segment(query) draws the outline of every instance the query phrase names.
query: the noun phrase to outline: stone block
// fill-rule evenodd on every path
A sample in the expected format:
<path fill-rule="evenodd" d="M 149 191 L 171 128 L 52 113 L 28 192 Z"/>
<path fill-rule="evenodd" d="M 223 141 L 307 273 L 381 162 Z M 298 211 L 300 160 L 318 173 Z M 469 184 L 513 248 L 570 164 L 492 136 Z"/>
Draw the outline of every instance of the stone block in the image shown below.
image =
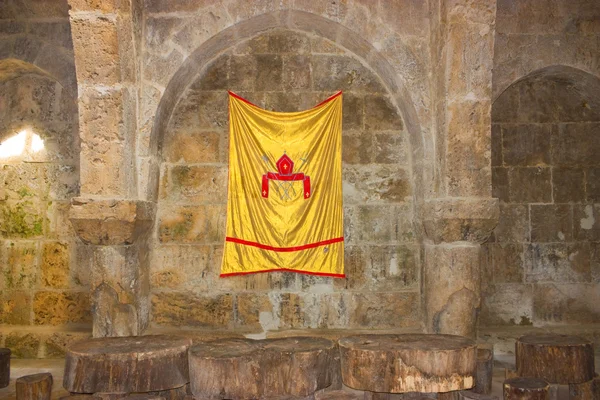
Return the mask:
<path fill-rule="evenodd" d="M 72 43 L 70 23 L 65 19 L 64 21 L 48 22 L 41 22 L 31 23 L 29 29 L 30 34 L 31 34 L 67 49 L 71 49 L 73 45 Z"/>
<path fill-rule="evenodd" d="M 531 285 L 513 283 L 511 284 L 497 284 L 492 286 L 489 292 L 482 298 L 482 307 L 480 319 L 482 325 L 488 326 L 499 325 L 531 325 L 533 318 L 533 291 Z"/>
<path fill-rule="evenodd" d="M 321 91 L 333 92 L 339 90 L 346 92 L 371 92 L 384 93 L 384 89 L 378 77 L 371 72 L 358 61 L 350 56 L 328 55 L 313 56 L 312 62 L 313 70 L 313 85 L 314 89 Z M 390 108 L 387 102 L 380 100 L 375 107 L 381 107 L 380 112 L 384 112 Z"/>
<path fill-rule="evenodd" d="M 373 161 L 378 164 L 397 164 L 407 166 L 410 164 L 409 153 L 410 155 L 410 148 L 407 137 L 404 132 L 383 132 L 381 133 L 375 133 L 373 149 L 374 152 Z"/>
<path fill-rule="evenodd" d="M 528 242 L 530 237 L 529 210 L 528 205 L 512 204 L 506 204 L 500 203 L 500 210 L 499 221 L 494 231 L 493 236 L 494 240 L 501 243 L 506 242 L 515 242 L 517 243 Z"/>
<path fill-rule="evenodd" d="M 69 244 L 64 242 L 45 242 L 42 246 L 41 271 L 41 285 L 48 288 L 68 288 L 69 284 L 70 266 L 70 261 L 71 253 Z"/>
<path fill-rule="evenodd" d="M 459 23 L 464 21 L 465 19 L 470 22 L 492 25 L 495 23 L 496 15 L 496 3 L 493 1 L 480 1 L 458 0 L 451 0 L 447 6 L 448 7 L 449 21 Z"/>
<path fill-rule="evenodd" d="M 327 39 L 322 37 L 317 36 L 309 38 L 310 42 L 311 54 L 342 54 L 345 52 L 333 42 Z"/>
<path fill-rule="evenodd" d="M 361 241 L 368 242 L 389 243 L 398 241 L 398 233 L 397 210 L 395 206 L 391 205 L 381 205 L 379 206 L 359 206 L 356 211 L 357 235 L 357 239 Z"/>
<path fill-rule="evenodd" d="M 377 202 L 389 203 L 394 202 L 403 202 L 409 200 L 412 190 L 408 173 L 403 167 L 390 164 L 388 165 L 354 165 L 344 167 L 342 173 L 343 182 L 344 200 L 350 203 Z"/>
<path fill-rule="evenodd" d="M 553 168 L 552 175 L 553 197 L 555 203 L 585 202 L 585 180 L 584 171 L 580 169 L 562 168 Z"/>
<path fill-rule="evenodd" d="M 45 178 L 47 181 L 49 190 L 48 197 L 52 200 L 69 200 L 79 194 L 79 182 L 78 169 L 76 166 L 68 165 L 58 165 L 49 165 L 44 168 Z"/>
<path fill-rule="evenodd" d="M 272 55 L 256 55 L 256 73 L 255 90 L 262 91 L 281 91 L 283 87 L 282 85 L 283 81 L 283 58 L 279 55 Z"/>
<path fill-rule="evenodd" d="M 551 174 L 550 168 L 542 167 L 514 167 L 508 169 L 509 195 L 509 201 L 519 203 L 550 203 L 552 199 Z"/>
<path fill-rule="evenodd" d="M 600 243 L 590 243 L 590 248 L 591 252 L 590 256 L 592 280 L 593 283 L 600 283 Z"/>
<path fill-rule="evenodd" d="M 160 245 L 155 247 L 152 252 L 152 257 L 150 265 L 150 280 L 152 287 L 158 288 L 186 290 L 205 290 L 214 289 L 219 284 L 213 281 L 217 279 L 218 270 L 212 270 L 210 260 L 212 248 L 208 246 L 186 245 Z"/>
<path fill-rule="evenodd" d="M 492 111 L 492 119 L 494 123 L 500 123 L 504 122 L 509 123 L 513 123 L 518 120 L 519 91 L 517 85 L 514 85 L 507 88 L 497 99 L 493 104 Z M 503 37 L 500 35 L 498 42 L 500 44 Z"/>
<path fill-rule="evenodd" d="M 31 241 L 5 241 L 0 248 L 1 254 L 1 259 L 4 265 L 2 267 L 2 273 L 0 277 L 3 287 L 7 289 L 31 289 L 37 286 L 39 275 L 39 266 L 38 262 L 39 254 L 39 243 Z"/>
<path fill-rule="evenodd" d="M 138 238 L 143 237 L 149 233 L 149 229 L 154 220 L 155 206 L 149 202 L 129 200 L 93 200 L 79 197 L 72 200 L 70 214 L 70 219 L 78 236 L 83 242 L 98 245 L 114 245 L 135 243 Z"/>
<path fill-rule="evenodd" d="M 38 358 L 41 339 L 39 335 L 35 333 L 17 332 L 10 332 L 5 339 L 5 346 L 11 350 L 11 357 L 18 358 Z"/>
<path fill-rule="evenodd" d="M 597 284 L 539 284 L 534 286 L 534 322 L 539 323 L 581 324 L 594 323 L 600 318 L 600 291 Z"/>
<path fill-rule="evenodd" d="M 367 95 L 364 99 L 364 117 L 365 119 L 364 124 L 366 131 L 389 130 L 403 130 L 403 122 L 399 113 L 389 97 L 377 95 Z"/>
<path fill-rule="evenodd" d="M 491 175 L 492 181 L 492 197 L 497 198 L 502 202 L 509 202 L 509 186 L 508 173 L 509 169 L 504 167 L 493 167 Z"/>
<path fill-rule="evenodd" d="M 150 13 L 175 12 L 193 12 L 205 7 L 212 2 L 208 0 L 197 1 L 191 0 L 146 0 L 144 3 L 146 10 Z"/>
<path fill-rule="evenodd" d="M 116 22 L 103 18 L 83 19 L 71 18 L 71 28 L 73 39 L 73 44 L 75 55 L 77 62 L 77 81 L 82 83 L 112 85 L 120 81 L 120 66 L 118 30 Z"/>
<path fill-rule="evenodd" d="M 88 323 L 92 321 L 89 293 L 85 292 L 63 291 L 65 292 L 50 292 L 40 291 L 35 294 L 33 302 L 34 324 L 39 325 L 61 325 L 69 323 Z"/>
<path fill-rule="evenodd" d="M 587 240 L 592 242 L 596 242 L 600 241 L 600 204 L 589 204 L 587 205 L 573 205 L 573 229 L 574 227 L 573 235 L 575 240 Z"/>
<path fill-rule="evenodd" d="M 349 164 L 368 164 L 372 161 L 371 159 L 373 151 L 372 144 L 373 140 L 373 136 L 362 132 L 354 132 L 343 137 L 342 156 L 342 162 Z"/>
<path fill-rule="evenodd" d="M 600 151 L 600 140 L 591 140 L 596 134 L 600 128 L 600 124 L 561 124 L 558 129 L 554 131 L 552 136 L 553 162 L 558 166 L 570 167 L 581 166 L 597 166 L 599 163 L 597 155 Z"/>
<path fill-rule="evenodd" d="M 44 234 L 47 223 L 47 219 L 45 213 L 45 204 L 40 201 L 27 201 L 10 201 L 0 205 L 0 233 L 5 238 L 41 238 Z"/>
<path fill-rule="evenodd" d="M 562 242 L 572 240 L 573 236 L 573 220 L 572 207 L 569 205 L 559 205 L 548 204 L 544 205 L 530 205 L 531 215 L 531 242 Z"/>
<path fill-rule="evenodd" d="M 205 67 L 206 69 L 204 73 L 200 79 L 193 83 L 190 87 L 193 90 L 227 90 L 231 89 L 229 86 L 229 81 L 228 79 L 230 67 L 230 56 L 227 54 L 223 54 L 212 61 Z"/>
<path fill-rule="evenodd" d="M 237 93 L 245 91 L 250 91 L 254 89 L 257 75 L 257 59 L 253 56 L 243 55 L 241 56 L 232 56 L 230 60 L 230 67 L 228 81 L 231 90 Z"/>
<path fill-rule="evenodd" d="M 4 291 L 0 291 L 0 299 L 1 303 L 0 312 L 0 323 L 6 325 L 31 325 L 31 319 L 32 301 L 30 293 L 27 291 Z"/>
<path fill-rule="evenodd" d="M 335 279 L 333 283 L 334 287 L 338 290 L 359 290 L 363 288 L 368 284 L 369 280 L 367 273 L 368 254 L 365 247 L 357 246 L 344 246 L 344 267 L 345 279 Z"/>
<path fill-rule="evenodd" d="M 78 341 L 90 339 L 91 337 L 91 332 L 55 332 L 44 339 L 45 347 L 45 358 L 59 358 L 61 359 L 65 357 L 67 347 L 71 344 Z"/>
<path fill-rule="evenodd" d="M 221 328 L 227 328 L 232 326 L 233 322 L 233 296 L 229 294 L 205 295 L 199 295 L 186 292 L 185 293 L 171 292 L 159 292 L 152 295 L 152 309 L 153 323 L 160 325 Z"/>
<path fill-rule="evenodd" d="M 344 131 L 352 129 L 359 130 L 363 128 L 364 114 L 364 98 L 359 95 L 351 93 L 343 93 L 343 105 L 342 116 L 343 120 L 342 123 Z M 323 99 L 327 98 L 325 95 Z"/>
<path fill-rule="evenodd" d="M 399 245 L 401 246 L 370 246 L 367 265 L 368 286 L 374 291 L 383 291 L 383 292 L 413 289 L 418 288 L 420 267 L 419 254 L 419 248 L 414 246 Z"/>
<path fill-rule="evenodd" d="M 491 136 L 491 163 L 492 167 L 498 167 L 503 165 L 503 151 L 502 147 L 503 143 L 502 132 L 502 124 L 496 123 L 492 123 Z"/>
<path fill-rule="evenodd" d="M 238 46 L 235 51 L 239 54 L 284 54 L 288 53 L 295 54 L 304 54 L 310 52 L 310 39 L 304 34 L 287 30 L 274 30 L 274 31 L 262 34 L 243 43 Z"/>
<path fill-rule="evenodd" d="M 428 9 L 427 5 L 419 1 L 412 0 L 399 3 L 393 0 L 384 0 L 380 6 L 380 15 L 383 21 L 400 34 L 411 35 L 423 35 L 426 30 L 424 26 L 423 21 L 427 19 L 428 15 Z M 405 21 L 401 26 L 397 26 L 397 21 Z"/>
<path fill-rule="evenodd" d="M 160 212 L 158 231 L 159 239 L 162 243 L 173 242 L 189 243 L 193 242 L 208 243 L 221 243 L 224 239 L 226 215 L 226 206 L 215 206 L 207 205 L 205 206 L 173 206 Z"/>
<path fill-rule="evenodd" d="M 591 168 L 586 171 L 586 192 L 588 201 L 600 202 L 600 168 Z"/>
<path fill-rule="evenodd" d="M 165 173 L 168 177 L 168 186 L 165 194 L 169 200 L 182 203 L 221 204 L 226 204 L 227 195 L 228 167 L 200 166 L 174 165 L 172 166 L 167 166 Z"/>
<path fill-rule="evenodd" d="M 523 282 L 524 268 L 524 250 L 522 244 L 500 243 L 496 243 L 494 244 L 489 244 L 490 257 L 492 258 L 493 266 L 493 283 L 519 283 Z"/>
<path fill-rule="evenodd" d="M 415 292 L 360 293 L 355 292 L 350 294 L 350 301 L 348 326 L 354 328 L 372 329 L 377 328 L 382 329 L 391 328 L 412 327 L 420 324 L 420 298 L 419 293 Z"/>
<path fill-rule="evenodd" d="M 26 29 L 26 24 L 22 21 L 10 20 L 6 20 L 4 19 L 0 21 L 0 36 L 8 35 L 7 36 L 15 34 L 24 33 Z"/>
<path fill-rule="evenodd" d="M 197 131 L 198 130 L 222 130 L 228 127 L 228 94 L 224 91 L 207 92 L 188 90 L 184 94 L 175 109 L 170 121 L 170 126 L 177 130 Z"/>
<path fill-rule="evenodd" d="M 576 242 L 572 243 L 532 244 L 527 248 L 525 278 L 526 282 L 590 282 L 591 278 L 590 251 L 589 244 L 584 242 Z"/>
<path fill-rule="evenodd" d="M 283 76 L 282 74 L 283 89 L 288 90 L 309 89 L 312 87 L 311 62 L 310 56 L 302 55 L 292 55 L 283 57 Z"/>
<path fill-rule="evenodd" d="M 166 161 L 173 163 L 212 163 L 222 161 L 220 155 L 220 143 L 223 133 L 215 131 L 216 132 L 177 133 L 167 140 L 166 148 L 164 151 Z"/>
<path fill-rule="evenodd" d="M 262 330 L 266 328 L 276 329 L 278 326 L 274 326 L 273 315 L 274 317 L 273 306 L 267 293 L 255 293 L 250 292 L 246 293 L 240 293 L 236 295 L 236 312 L 235 325 L 238 327 L 253 329 L 258 329 Z"/>
<path fill-rule="evenodd" d="M 177 49 L 173 49 L 167 54 L 153 54 L 146 52 L 143 53 L 145 67 L 143 73 L 144 79 L 164 87 L 166 87 L 175 73 L 180 67 L 185 57 Z"/>
<path fill-rule="evenodd" d="M 551 146 L 550 148 L 552 127 L 547 125 L 505 125 L 502 129 L 502 140 L 504 165 L 509 166 L 543 166 L 551 164 Z"/>

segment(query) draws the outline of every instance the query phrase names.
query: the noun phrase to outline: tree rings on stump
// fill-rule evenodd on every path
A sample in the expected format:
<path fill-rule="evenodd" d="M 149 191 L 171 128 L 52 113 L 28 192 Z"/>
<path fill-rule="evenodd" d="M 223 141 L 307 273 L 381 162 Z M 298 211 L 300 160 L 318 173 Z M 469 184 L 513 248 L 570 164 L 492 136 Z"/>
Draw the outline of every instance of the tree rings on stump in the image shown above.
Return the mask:
<path fill-rule="evenodd" d="M 518 376 L 539 378 L 551 383 L 559 384 L 580 383 L 592 380 L 594 376 L 594 360 L 593 343 L 580 337 L 554 334 L 545 334 L 541 335 L 527 335 L 518 339 L 516 343 L 516 364 Z"/>
<path fill-rule="evenodd" d="M 510 378 L 512 379 L 505 380 L 503 386 L 503 396 L 504 400 L 549 400 L 549 385 L 546 381 L 536 378 Z"/>
<path fill-rule="evenodd" d="M 49 373 L 40 373 L 38 374 L 29 375 L 21 377 L 16 380 L 16 398 L 19 400 L 50 400 L 52 391 L 53 381 L 52 375 Z"/>
<path fill-rule="evenodd" d="M 10 378 L 10 364 L 11 350 L 7 348 L 0 348 L 0 388 L 8 387 Z"/>
<path fill-rule="evenodd" d="M 196 399 L 249 399 L 290 396 L 304 397 L 313 395 L 318 390 L 328 387 L 331 383 L 331 370 L 330 365 L 334 356 L 335 344 L 331 340 L 313 337 L 292 337 L 288 338 L 260 340 L 230 339 L 202 343 L 192 346 L 189 356 L 191 384 L 191 391 Z"/>
<path fill-rule="evenodd" d="M 147 392 L 167 390 L 180 387 L 189 382 L 189 372 L 187 353 L 192 340 L 185 338 L 158 335 L 158 336 L 120 337 L 93 339 L 77 342 L 67 348 L 65 370 L 63 385 L 66 390 L 77 393 L 118 393 Z"/>
<path fill-rule="evenodd" d="M 342 338 L 339 342 L 341 357 L 342 380 L 345 385 L 355 389 L 376 392 L 398 393 L 411 392 L 446 392 L 473 388 L 476 365 L 476 345 L 474 341 L 460 336 L 447 335 L 401 334 L 399 335 L 361 335 Z"/>

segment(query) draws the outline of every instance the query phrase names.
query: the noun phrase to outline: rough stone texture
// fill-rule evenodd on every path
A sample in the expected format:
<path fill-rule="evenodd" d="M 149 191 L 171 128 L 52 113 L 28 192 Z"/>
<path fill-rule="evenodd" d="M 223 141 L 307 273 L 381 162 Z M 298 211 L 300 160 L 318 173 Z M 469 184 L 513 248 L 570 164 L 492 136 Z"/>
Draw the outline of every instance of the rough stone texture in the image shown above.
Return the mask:
<path fill-rule="evenodd" d="M 492 152 L 494 163 L 493 193 L 500 199 L 500 221 L 484 251 L 487 255 L 481 270 L 491 271 L 487 276 L 489 284 L 484 287 L 481 321 L 483 325 L 540 325 L 544 324 L 597 323 L 600 310 L 597 300 L 600 287 L 595 274 L 599 226 L 596 200 L 593 189 L 598 181 L 594 173 L 600 162 L 597 156 L 599 149 L 598 122 L 600 118 L 600 101 L 597 94 L 600 87 L 600 79 L 570 67 L 556 66 L 539 69 L 507 88 L 493 104 L 492 121 L 495 133 L 492 137 Z M 547 17 L 543 10 L 518 6 L 518 13 L 534 12 Z M 500 29 L 516 29 L 504 16 L 499 22 Z M 531 52 L 525 51 L 514 61 L 519 63 L 527 61 Z M 506 33 L 510 40 L 527 40 L 520 34 Z M 504 58 L 505 45 L 495 54 Z M 539 34 L 551 27 L 544 25 Z M 509 12 L 503 8 L 501 14 Z"/>
<path fill-rule="evenodd" d="M 170 121 L 163 145 L 156 232 L 151 270 L 153 324 L 161 326 L 184 326 L 214 328 L 229 328 L 261 334 L 267 330 L 318 328 L 405 328 L 418 326 L 420 322 L 420 302 L 418 291 L 420 256 L 412 206 L 412 189 L 405 123 L 379 78 L 354 55 L 333 43 L 302 32 L 277 29 L 242 42 L 210 62 L 181 94 Z M 353 245 L 347 249 L 347 278 L 343 280 L 276 273 L 219 279 L 222 245 L 224 239 L 228 151 L 227 90 L 231 90 L 260 106 L 275 111 L 295 111 L 310 108 L 340 89 L 344 91 L 344 129 L 343 168 L 344 201 L 352 207 L 346 214 L 346 240 Z M 176 22 L 157 17 L 151 21 L 153 30 L 169 29 Z"/>

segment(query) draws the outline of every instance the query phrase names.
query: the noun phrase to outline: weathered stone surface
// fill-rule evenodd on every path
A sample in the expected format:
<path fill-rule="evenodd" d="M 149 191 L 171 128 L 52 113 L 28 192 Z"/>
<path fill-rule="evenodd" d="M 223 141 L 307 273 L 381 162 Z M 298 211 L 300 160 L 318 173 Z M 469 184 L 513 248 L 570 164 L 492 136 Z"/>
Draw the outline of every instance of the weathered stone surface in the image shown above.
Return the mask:
<path fill-rule="evenodd" d="M 139 201 L 113 200 L 97 200 L 82 198 L 74 198 L 71 205 L 70 219 L 79 238 L 85 242 L 97 245 L 126 244 L 134 243 L 137 238 L 146 235 L 149 227 L 152 223 L 154 211 L 153 205 L 147 202 Z"/>
<path fill-rule="evenodd" d="M 509 198 L 511 202 L 522 203 L 547 203 L 551 202 L 552 193 L 551 188 L 551 174 L 549 168 L 535 167 L 525 167 L 521 168 L 518 167 L 514 168 L 509 168 L 508 172 L 509 192 Z"/>
<path fill-rule="evenodd" d="M 573 210 L 573 235 L 575 240 L 587 240 L 595 242 L 600 241 L 600 204 L 590 205 L 574 205 Z"/>
<path fill-rule="evenodd" d="M 572 208 L 567 205 L 530 205 L 531 215 L 531 242 L 550 242 L 569 241 L 573 238 L 572 229 L 573 222 L 572 213 Z"/>
<path fill-rule="evenodd" d="M 498 284 L 492 286 L 482 298 L 482 302 L 481 323 L 486 326 L 497 325 L 531 325 L 533 320 L 534 309 L 534 300 L 531 286 L 519 284 Z"/>
<path fill-rule="evenodd" d="M 591 278 L 590 255 L 589 244 L 584 242 L 577 242 L 566 244 L 557 243 L 551 244 L 533 244 L 528 247 L 526 257 L 525 281 L 529 282 L 545 282 L 549 281 L 558 282 L 589 282 Z"/>
<path fill-rule="evenodd" d="M 207 204 L 222 204 L 226 203 L 226 185 L 224 184 L 228 178 L 228 167 L 199 166 L 187 166 L 175 165 L 166 169 L 165 174 L 165 178 L 168 182 L 165 191 L 168 195 L 168 199 L 172 201 Z"/>
<path fill-rule="evenodd" d="M 69 271 L 71 252 L 68 244 L 59 242 L 48 242 L 43 245 L 42 251 L 41 268 L 42 273 L 41 278 L 43 286 L 54 288 L 65 288 L 69 286 Z"/>
<path fill-rule="evenodd" d="M 368 285 L 373 291 L 391 291 L 403 289 L 415 288 L 417 284 L 419 276 L 419 251 L 415 248 L 404 246 L 370 246 L 366 266 L 361 267 L 370 270 Z M 348 262 L 346 257 L 345 262 L 345 268 L 348 269 Z"/>
<path fill-rule="evenodd" d="M 2 307 L 0 307 L 0 323 L 11 325 L 27 325 L 31 324 L 31 316 L 32 302 L 31 295 L 25 291 L 2 291 L 0 296 Z"/>
<path fill-rule="evenodd" d="M 488 244 L 489 249 L 493 264 L 493 283 L 516 283 L 523 282 L 525 259 L 523 244 L 505 244 L 499 243 L 497 244 Z"/>
<path fill-rule="evenodd" d="M 5 337 L 5 346 L 11 350 L 12 357 L 19 358 L 37 358 L 39 353 L 40 337 L 33 333 L 22 333 L 12 332 Z"/>
<path fill-rule="evenodd" d="M 555 203 L 580 202 L 585 201 L 585 188 L 584 171 L 580 169 L 562 168 L 554 168 L 552 174 L 553 198 Z"/>
<path fill-rule="evenodd" d="M 533 125 L 516 125 L 514 126 L 507 126 L 502 129 L 502 135 L 503 161 L 506 166 L 537 166 L 550 165 L 550 151 L 551 127 L 544 125 L 539 126 Z"/>
<path fill-rule="evenodd" d="M 222 133 L 220 132 L 199 132 L 197 133 L 191 133 L 187 134 L 183 133 L 174 135 L 172 141 L 169 141 L 168 147 L 165 151 L 165 157 L 166 161 L 174 163 L 180 162 L 191 163 L 200 163 L 221 161 L 219 149 Z"/>
<path fill-rule="evenodd" d="M 64 358 L 68 347 L 78 341 L 90 339 L 91 337 L 90 332 L 57 332 L 48 336 L 45 340 L 45 358 Z"/>
<path fill-rule="evenodd" d="M 69 323 L 88 323 L 91 321 L 90 302 L 88 293 L 82 292 L 46 292 L 40 291 L 35 294 L 33 302 L 34 323 L 37 325 L 49 324 L 47 325 L 59 325 Z"/>
<path fill-rule="evenodd" d="M 32 289 L 37 285 L 39 272 L 38 271 L 38 260 L 39 250 L 38 243 L 30 241 L 6 241 L 1 248 L 3 265 L 3 272 L 0 278 L 5 288 L 10 289 Z"/>
<path fill-rule="evenodd" d="M 416 292 L 394 292 L 389 293 L 353 293 L 351 301 L 352 305 L 349 326 L 352 327 L 369 329 L 370 327 L 377 326 L 383 328 L 406 327 L 417 325 L 420 318 L 420 307 L 419 294 Z"/>
<path fill-rule="evenodd" d="M 220 243 L 224 240 L 225 218 L 225 205 L 208 205 L 206 206 L 178 206 L 159 212 L 159 238 L 162 243 L 172 242 L 191 243 L 195 242 L 200 243 Z"/>
<path fill-rule="evenodd" d="M 152 309 L 153 321 L 158 325 L 213 327 L 229 327 L 233 322 L 233 296 L 230 294 L 226 294 L 210 296 L 204 296 L 180 293 L 169 293 L 163 292 L 154 294 L 152 298 Z"/>
<path fill-rule="evenodd" d="M 597 321 L 600 315 L 599 302 L 599 294 L 597 285 L 587 284 L 560 284 L 539 284 L 534 287 L 534 320 L 546 323 L 586 323 Z"/>

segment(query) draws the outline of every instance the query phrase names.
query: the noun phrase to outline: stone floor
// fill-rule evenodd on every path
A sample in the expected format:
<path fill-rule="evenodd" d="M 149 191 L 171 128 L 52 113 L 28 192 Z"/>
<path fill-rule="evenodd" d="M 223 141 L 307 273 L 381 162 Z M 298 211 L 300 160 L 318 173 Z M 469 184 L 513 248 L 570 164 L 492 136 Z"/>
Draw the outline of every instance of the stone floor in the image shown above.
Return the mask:
<path fill-rule="evenodd" d="M 11 361 L 11 378 L 10 385 L 6 388 L 0 390 L 0 399 L 15 399 L 15 381 L 18 377 L 31 374 L 43 372 L 48 372 L 52 373 L 54 380 L 53 394 L 52 399 L 57 399 L 60 397 L 68 394 L 62 387 L 64 364 L 64 359 L 15 359 Z M 502 384 L 504 380 L 505 368 L 514 369 L 515 361 L 513 355 L 496 355 L 495 360 L 492 393 L 496 395 L 502 400 Z M 568 399 L 568 393 L 566 387 L 560 387 L 559 396 L 557 400 Z M 596 371 L 600 371 L 600 356 L 596 355 Z"/>

